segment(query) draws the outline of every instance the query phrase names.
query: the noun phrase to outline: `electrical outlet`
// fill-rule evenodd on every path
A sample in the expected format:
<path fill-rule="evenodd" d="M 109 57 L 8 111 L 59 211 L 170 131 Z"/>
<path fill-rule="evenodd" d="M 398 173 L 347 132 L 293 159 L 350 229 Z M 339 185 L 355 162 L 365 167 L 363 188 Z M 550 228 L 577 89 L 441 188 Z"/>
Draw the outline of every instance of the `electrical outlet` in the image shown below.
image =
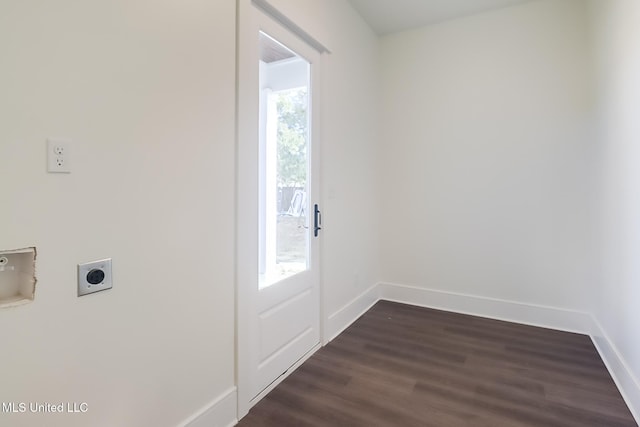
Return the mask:
<path fill-rule="evenodd" d="M 47 171 L 50 173 L 71 173 L 70 164 L 70 157 L 69 148 L 71 141 L 64 139 L 47 139 Z"/>
<path fill-rule="evenodd" d="M 112 261 L 111 258 L 82 264 L 78 264 L 78 297 L 112 288 Z"/>

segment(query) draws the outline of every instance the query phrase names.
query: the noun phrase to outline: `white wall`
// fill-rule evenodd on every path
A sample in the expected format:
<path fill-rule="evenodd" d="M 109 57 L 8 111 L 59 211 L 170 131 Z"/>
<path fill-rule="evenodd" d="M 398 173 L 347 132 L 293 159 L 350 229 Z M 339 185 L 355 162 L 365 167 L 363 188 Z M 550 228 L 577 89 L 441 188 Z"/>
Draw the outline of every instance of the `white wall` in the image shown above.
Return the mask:
<path fill-rule="evenodd" d="M 378 191 L 376 187 L 378 126 L 377 119 L 379 101 L 378 38 L 346 1 L 340 0 L 297 1 L 273 0 L 272 4 L 332 51 L 323 58 L 323 102 L 321 135 L 323 212 L 322 263 L 325 310 L 331 317 L 348 302 L 378 282 Z M 341 325 L 329 322 L 330 334 Z"/>
<path fill-rule="evenodd" d="M 0 402 L 88 402 L 87 414 L 0 414 L 0 425 L 23 426 L 59 425 L 72 426 L 176 426 L 234 386 L 234 305 L 233 258 L 234 199 L 235 1 L 160 1 L 122 0 L 103 2 L 4 0 L 0 6 L 0 122 L 0 249 L 38 246 L 36 301 L 26 306 L 0 310 Z M 76 298 L 76 263 L 113 256 L 114 289 L 82 298 Z M 72 174 L 66 175 L 45 174 L 45 138 L 71 137 Z"/>
<path fill-rule="evenodd" d="M 593 110 L 585 2 L 577 0 L 546 0 L 516 6 L 383 37 L 381 41 L 383 138 L 380 172 L 382 226 L 381 259 L 383 281 L 438 290 L 576 310 L 589 310 L 596 279 L 594 275 L 592 171 L 595 151 L 590 126 Z"/>
<path fill-rule="evenodd" d="M 597 73 L 597 84 L 600 109 L 600 149 L 602 188 L 602 198 L 600 202 L 602 218 L 601 256 L 603 261 L 603 271 L 601 288 L 596 309 L 596 316 L 608 338 L 633 378 L 625 379 L 630 383 L 635 382 L 634 400 L 636 411 L 640 411 L 640 344 L 638 339 L 640 288 L 640 264 L 637 257 L 640 252 L 640 144 L 640 121 L 637 116 L 640 109 L 640 46 L 637 41 L 640 37 L 640 3 L 633 0 L 592 0 L 590 4 L 593 23 L 593 39 Z"/>
<path fill-rule="evenodd" d="M 325 101 L 322 120 L 327 124 L 322 133 L 323 144 L 322 150 L 323 196 L 325 201 L 324 216 L 323 264 L 324 268 L 322 281 L 326 294 L 326 313 L 334 313 L 349 301 L 376 283 L 379 278 L 378 258 L 379 254 L 379 214 L 377 209 L 378 191 L 375 185 L 377 172 L 378 115 L 379 97 L 378 58 L 378 40 L 352 9 L 341 2 L 335 2 L 335 10 L 330 21 L 334 40 L 329 45 L 332 50 L 324 68 Z"/>
<path fill-rule="evenodd" d="M 0 182 L 2 186 L 0 249 L 38 246 L 38 286 L 34 303 L 1 312 L 0 402 L 88 402 L 89 412 L 81 415 L 1 415 L 0 424 L 35 426 L 44 422 L 76 426 L 146 425 L 172 426 L 193 418 L 219 397 L 226 411 L 233 406 L 234 364 L 234 208 L 235 0 L 150 2 L 135 0 L 85 4 L 68 0 L 28 2 L 9 0 L 0 5 L 0 94 Z M 275 6 L 332 49 L 324 62 L 323 157 L 324 222 L 323 251 L 326 312 L 332 313 L 377 281 L 376 187 L 371 185 L 375 176 L 377 95 L 377 37 L 343 0 L 294 2 L 274 0 Z M 114 289 L 106 292 L 77 299 L 75 264 L 113 256 Z M 45 138 L 70 137 L 73 172 L 69 175 L 45 174 Z M 196 422 L 204 423 L 219 418 L 220 412 L 212 409 Z"/>

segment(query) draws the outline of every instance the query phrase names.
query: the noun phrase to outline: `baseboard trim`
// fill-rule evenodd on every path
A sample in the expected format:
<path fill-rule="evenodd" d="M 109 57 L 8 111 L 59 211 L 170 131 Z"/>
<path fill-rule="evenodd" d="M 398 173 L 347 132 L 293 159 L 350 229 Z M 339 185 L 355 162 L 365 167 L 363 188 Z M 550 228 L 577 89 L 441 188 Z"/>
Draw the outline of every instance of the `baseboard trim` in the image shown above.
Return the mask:
<path fill-rule="evenodd" d="M 232 387 L 220 396 L 204 407 L 181 425 L 184 427 L 230 427 L 234 426 L 238 423 L 237 414 L 237 387 Z"/>
<path fill-rule="evenodd" d="M 335 312 L 328 317 L 325 328 L 326 333 L 324 334 L 323 345 L 325 345 L 331 341 L 341 333 L 374 305 L 379 299 L 379 285 L 377 284 L 372 286 Z"/>
<path fill-rule="evenodd" d="M 576 333 L 589 334 L 592 326 L 592 318 L 588 313 L 552 307 L 471 295 L 390 283 L 380 283 L 380 299 L 471 315 L 500 320 Z"/>
<path fill-rule="evenodd" d="M 595 346 L 635 419 L 638 424 L 640 424 L 640 382 L 635 376 L 622 356 L 596 318 L 592 316 L 592 327 L 591 336 Z"/>

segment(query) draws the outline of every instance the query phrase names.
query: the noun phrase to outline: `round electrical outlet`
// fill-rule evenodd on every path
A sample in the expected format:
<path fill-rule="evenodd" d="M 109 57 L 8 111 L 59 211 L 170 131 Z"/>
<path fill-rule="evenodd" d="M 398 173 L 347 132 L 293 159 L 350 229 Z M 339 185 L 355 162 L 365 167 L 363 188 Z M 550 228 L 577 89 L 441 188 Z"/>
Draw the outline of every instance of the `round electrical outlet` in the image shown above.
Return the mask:
<path fill-rule="evenodd" d="M 0 266 L 4 266 L 8 264 L 8 258 L 4 256 L 1 256 L 0 259 Z"/>
<path fill-rule="evenodd" d="M 112 260 L 109 258 L 86 263 L 78 264 L 78 297 L 79 297 L 113 288 L 112 279 Z"/>
<path fill-rule="evenodd" d="M 93 269 L 87 274 L 86 278 L 88 283 L 92 285 L 97 285 L 103 282 L 105 275 L 104 271 L 100 269 Z"/>

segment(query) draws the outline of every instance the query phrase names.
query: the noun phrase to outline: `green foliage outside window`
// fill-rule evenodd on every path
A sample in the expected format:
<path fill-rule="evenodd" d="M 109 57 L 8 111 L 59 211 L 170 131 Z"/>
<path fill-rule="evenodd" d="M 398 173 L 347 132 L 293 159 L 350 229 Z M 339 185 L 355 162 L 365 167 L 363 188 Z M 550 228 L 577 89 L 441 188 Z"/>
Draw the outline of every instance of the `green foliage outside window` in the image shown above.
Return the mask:
<path fill-rule="evenodd" d="M 277 159 L 278 163 L 278 186 L 283 187 L 305 187 L 307 180 L 307 147 L 308 131 L 307 92 L 306 87 L 278 93 L 277 103 L 278 119 L 277 133 L 278 143 Z"/>

